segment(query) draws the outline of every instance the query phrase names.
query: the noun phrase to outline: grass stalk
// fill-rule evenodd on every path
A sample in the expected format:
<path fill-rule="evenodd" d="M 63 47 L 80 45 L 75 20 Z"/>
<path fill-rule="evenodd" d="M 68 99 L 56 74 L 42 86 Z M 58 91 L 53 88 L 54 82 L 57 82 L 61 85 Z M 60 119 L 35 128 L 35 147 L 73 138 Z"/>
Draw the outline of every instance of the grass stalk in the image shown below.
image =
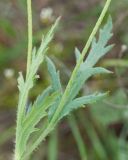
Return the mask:
<path fill-rule="evenodd" d="M 80 132 L 78 126 L 74 115 L 70 115 L 68 118 L 68 121 L 73 135 L 76 141 L 78 148 L 80 154 L 81 160 L 87 160 L 87 156 L 86 149 L 85 145 Z"/>
<path fill-rule="evenodd" d="M 78 113 L 80 123 L 84 126 L 83 127 L 85 130 L 88 136 L 88 137 L 90 140 L 92 144 L 93 149 L 96 153 L 99 158 L 105 160 L 107 160 L 108 157 L 107 156 L 106 150 L 105 150 L 103 145 L 94 128 L 92 124 L 88 119 L 89 118 L 85 118 L 85 116 L 83 112 L 81 111 L 80 110 L 79 115 Z M 93 140 L 92 138 L 93 136 Z"/>
<path fill-rule="evenodd" d="M 111 59 L 107 60 L 104 60 L 102 63 L 103 66 L 108 67 L 126 67 L 127 69 L 128 65 L 128 60 L 122 59 Z"/>

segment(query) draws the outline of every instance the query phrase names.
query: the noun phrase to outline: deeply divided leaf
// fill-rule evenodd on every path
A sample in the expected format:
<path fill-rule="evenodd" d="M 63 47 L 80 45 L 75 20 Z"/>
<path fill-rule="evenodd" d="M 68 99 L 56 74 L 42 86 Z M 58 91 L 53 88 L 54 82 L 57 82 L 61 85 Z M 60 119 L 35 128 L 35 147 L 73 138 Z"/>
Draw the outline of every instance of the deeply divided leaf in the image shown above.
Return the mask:
<path fill-rule="evenodd" d="M 34 48 L 32 54 L 32 60 L 29 72 L 25 81 L 21 72 L 18 79 L 18 86 L 20 93 L 20 97 L 18 107 L 18 120 L 17 124 L 19 124 L 17 134 L 18 139 L 17 144 L 17 151 L 20 157 L 31 153 L 47 135 L 55 127 L 56 123 L 52 124 L 50 123 L 56 112 L 62 100 L 64 94 L 62 89 L 62 85 L 60 79 L 60 75 L 51 59 L 47 58 L 46 57 L 48 70 L 51 80 L 51 85 L 42 92 L 36 99 L 33 104 L 31 102 L 26 113 L 26 106 L 30 90 L 34 85 L 34 80 L 36 79 L 36 75 L 40 65 L 43 61 L 45 57 L 48 47 L 49 42 L 52 40 L 54 33 L 55 29 L 58 24 L 59 18 L 51 28 L 47 35 L 43 37 L 43 39 L 39 49 Z M 107 24 L 100 31 L 99 38 L 97 41 L 94 37 L 90 51 L 85 61 L 82 62 L 75 76 L 74 77 L 73 82 L 68 93 L 67 94 L 66 99 L 63 99 L 64 103 L 62 110 L 58 113 L 59 117 L 55 118 L 57 122 L 65 116 L 69 115 L 72 111 L 84 105 L 93 103 L 105 97 L 108 93 L 98 93 L 81 97 L 77 97 L 80 91 L 87 80 L 92 76 L 98 74 L 111 73 L 111 72 L 101 67 L 93 67 L 99 60 L 103 56 L 114 46 L 112 45 L 107 45 L 108 41 L 112 36 L 111 29 L 112 31 L 112 21 L 109 17 Z M 45 130 L 37 127 L 39 123 L 43 118 L 46 118 L 48 124 L 52 125 Z M 32 141 L 32 146 L 30 146 L 30 152 L 28 147 L 27 149 L 28 141 L 30 140 L 31 136 L 34 131 L 36 136 Z M 81 53 L 76 47 L 75 51 L 76 59 L 76 63 L 80 59 Z"/>

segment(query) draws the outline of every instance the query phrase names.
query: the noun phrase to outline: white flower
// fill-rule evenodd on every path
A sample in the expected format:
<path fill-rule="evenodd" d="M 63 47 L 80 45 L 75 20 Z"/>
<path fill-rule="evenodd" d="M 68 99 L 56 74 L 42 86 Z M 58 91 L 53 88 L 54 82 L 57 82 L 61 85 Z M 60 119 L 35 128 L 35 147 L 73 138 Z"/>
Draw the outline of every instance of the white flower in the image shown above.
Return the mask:
<path fill-rule="evenodd" d="M 128 49 L 127 45 L 123 44 L 121 47 L 121 51 L 124 52 Z"/>
<path fill-rule="evenodd" d="M 14 70 L 10 68 L 6 69 L 4 71 L 4 76 L 7 78 L 12 78 L 14 75 Z"/>
<path fill-rule="evenodd" d="M 43 8 L 41 11 L 40 15 L 40 19 L 43 21 L 53 21 L 54 19 L 53 13 L 53 9 L 50 7 L 46 7 L 48 8 Z"/>

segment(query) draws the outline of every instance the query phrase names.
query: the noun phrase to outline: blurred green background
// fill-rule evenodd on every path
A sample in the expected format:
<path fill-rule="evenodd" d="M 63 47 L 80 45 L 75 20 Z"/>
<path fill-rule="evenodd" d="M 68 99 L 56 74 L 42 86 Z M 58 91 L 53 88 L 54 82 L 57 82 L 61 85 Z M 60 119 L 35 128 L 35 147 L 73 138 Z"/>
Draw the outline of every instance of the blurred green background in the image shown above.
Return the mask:
<path fill-rule="evenodd" d="M 89 93 L 91 91 L 99 90 L 104 91 L 109 90 L 110 92 L 109 96 L 101 102 L 77 111 L 67 119 L 64 119 L 58 127 L 39 148 L 31 159 L 45 160 L 124 160 L 128 160 L 128 0 L 113 0 L 108 13 L 103 23 L 104 23 L 110 13 L 113 19 L 113 31 L 114 35 L 111 41 L 115 46 L 109 54 L 100 61 L 100 65 L 104 66 L 114 72 L 113 74 L 102 76 L 97 76 L 90 79 L 83 89 L 81 94 Z M 16 108 L 18 99 L 17 80 L 18 72 L 22 70 L 25 74 L 26 66 L 27 38 L 27 23 L 26 0 L 1 0 L 0 3 L 0 160 L 11 160 L 14 147 L 15 126 Z M 46 33 L 51 25 L 58 16 L 62 16 L 61 21 L 54 39 L 50 45 L 48 53 L 55 63 L 61 74 L 61 80 L 65 86 L 67 83 L 72 70 L 75 64 L 74 49 L 76 45 L 81 51 L 84 46 L 106 1 L 104 0 L 38 0 L 32 0 L 33 14 L 33 32 L 34 36 L 33 41 L 33 46 L 39 46 L 43 34 Z M 46 68 L 45 62 L 40 68 L 39 72 L 40 78 L 37 83 L 31 94 L 32 101 L 36 95 L 49 84 L 49 77 Z"/>

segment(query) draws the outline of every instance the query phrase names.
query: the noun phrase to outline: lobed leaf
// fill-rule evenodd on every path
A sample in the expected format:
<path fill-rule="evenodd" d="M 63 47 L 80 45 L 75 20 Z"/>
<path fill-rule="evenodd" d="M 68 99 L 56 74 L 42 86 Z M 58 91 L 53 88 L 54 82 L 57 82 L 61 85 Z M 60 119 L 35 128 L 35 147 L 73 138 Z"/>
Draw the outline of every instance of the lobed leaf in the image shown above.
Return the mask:
<path fill-rule="evenodd" d="M 108 42 L 112 36 L 113 34 L 111 33 L 112 29 L 112 20 L 110 16 L 106 24 L 103 28 L 103 29 L 100 30 L 99 38 L 97 42 L 96 41 L 95 37 L 92 43 L 91 49 L 87 57 L 85 62 L 84 63 L 84 64 L 86 67 L 89 66 L 91 67 L 95 65 L 98 61 L 98 60 L 112 49 L 113 45 L 106 46 Z"/>
<path fill-rule="evenodd" d="M 60 79 L 59 72 L 57 72 L 54 64 L 50 59 L 50 58 L 47 57 L 46 61 L 47 60 L 48 73 L 49 72 L 51 79 L 52 86 L 54 91 L 60 90 L 61 92 L 62 89 Z"/>
<path fill-rule="evenodd" d="M 101 67 L 96 67 L 94 68 L 84 68 L 79 71 L 76 78 L 75 77 L 74 83 L 72 87 L 70 92 L 69 97 L 67 100 L 69 102 L 75 98 L 78 94 L 85 82 L 86 81 L 92 76 L 97 74 L 101 74 L 112 73 L 106 69 L 105 69 Z"/>
<path fill-rule="evenodd" d="M 19 76 L 17 80 L 18 82 L 18 87 L 20 92 L 22 92 L 23 86 L 24 88 L 24 82 L 25 84 L 22 72 L 19 72 Z"/>
<path fill-rule="evenodd" d="M 45 117 L 47 114 L 46 110 L 54 103 L 56 98 L 57 98 L 58 94 L 59 93 L 54 93 L 50 96 L 48 96 L 44 98 L 42 103 L 40 103 L 40 106 L 38 103 L 33 103 L 36 104 L 32 106 L 32 108 L 28 115 L 26 117 L 23 123 L 21 132 L 19 138 L 20 149 L 21 147 L 22 149 L 21 155 L 22 154 L 25 152 L 26 148 L 27 142 L 31 134 L 32 133 L 38 130 L 35 128 L 38 123 L 39 123 L 41 119 Z M 37 104 L 37 107 L 36 105 Z"/>
<path fill-rule="evenodd" d="M 75 78 L 69 94 L 68 97 L 67 101 L 66 99 L 66 104 L 72 103 L 72 101 L 78 94 L 85 82 L 92 76 L 97 74 L 110 73 L 112 72 L 100 67 L 93 67 L 101 57 L 107 53 L 113 46 L 113 45 L 106 46 L 108 41 L 112 36 L 111 29 L 112 31 L 112 22 L 111 18 L 109 18 L 106 25 L 104 26 L 102 30 L 100 30 L 100 33 L 98 42 L 97 43 L 95 38 L 93 41 L 92 46 L 89 54 L 84 62 L 82 62 L 82 63 Z M 52 85 L 55 90 L 60 88 L 61 87 L 60 78 L 57 74 L 55 66 L 51 60 L 49 59 L 47 59 L 48 69 L 49 72 L 51 77 Z M 57 108 L 58 105 L 61 100 L 61 96 L 60 96 L 55 104 L 49 110 L 49 116 L 52 117 Z M 80 51 L 76 48 L 75 51 L 76 58 L 76 62 L 78 61 L 81 55 Z"/>
<path fill-rule="evenodd" d="M 106 24 L 100 32 L 99 39 L 97 43 L 96 44 L 96 39 L 93 40 L 91 49 L 86 59 L 81 65 L 79 70 L 74 80 L 74 82 L 72 86 L 72 88 L 70 92 L 69 97 L 67 101 L 69 101 L 69 102 L 74 98 L 75 98 L 84 84 L 87 79 L 96 74 L 108 73 L 112 73 L 111 72 L 103 68 L 99 67 L 93 67 L 103 55 L 105 55 L 113 46 L 114 45 L 110 45 L 106 46 L 108 41 L 112 36 L 113 34 L 111 33 L 112 27 L 112 20 L 110 16 Z M 81 55 L 80 51 L 76 48 L 75 51 L 76 58 L 76 62 L 78 61 Z"/>
<path fill-rule="evenodd" d="M 108 95 L 108 93 L 96 93 L 91 95 L 85 96 L 83 96 L 79 98 L 77 98 L 73 100 L 65 106 L 61 113 L 60 118 L 61 120 L 64 116 L 68 116 L 66 115 L 70 114 L 70 112 L 83 106 L 83 105 L 90 104 L 97 102 L 97 101 L 102 99 Z"/>
<path fill-rule="evenodd" d="M 63 93 L 59 73 L 56 68 L 53 62 L 47 57 L 47 63 L 48 71 L 50 75 L 51 79 L 51 86 L 49 87 L 43 92 L 38 96 L 33 105 L 30 105 L 29 112 L 22 118 L 22 122 L 20 127 L 18 144 L 18 151 L 21 151 L 20 154 L 21 157 L 26 157 L 30 155 L 40 143 L 54 128 L 57 122 L 65 116 L 69 114 L 75 109 L 77 109 L 83 105 L 93 103 L 105 97 L 108 93 L 101 93 L 84 96 L 77 98 L 76 97 L 84 84 L 90 77 L 96 74 L 111 73 L 111 72 L 101 67 L 94 67 L 98 60 L 108 52 L 113 46 L 113 45 L 106 46 L 108 41 L 112 36 L 111 29 L 112 31 L 112 21 L 110 17 L 107 23 L 100 32 L 98 41 L 96 43 L 96 39 L 93 40 L 92 46 L 90 52 L 85 61 L 83 61 L 78 70 L 75 77 L 73 82 L 69 89 L 68 93 L 65 93 L 66 96 L 62 99 Z M 25 82 L 21 73 L 18 81 L 18 85 L 21 95 L 20 103 L 20 107 L 25 108 L 26 103 L 29 91 L 33 87 L 36 74 L 38 69 L 40 65 L 43 61 L 45 57 L 48 47 L 47 47 L 53 36 L 54 31 L 59 20 L 59 18 L 52 27 L 48 34 L 44 37 L 39 49 L 34 48 L 33 50 L 32 61 L 28 75 Z M 49 121 L 47 121 L 45 128 L 36 129 L 37 125 L 43 117 L 48 116 Z M 31 144 L 30 148 L 26 149 L 29 143 L 30 137 L 33 132 L 36 132 Z M 75 50 L 76 58 L 77 63 L 81 55 L 80 51 L 76 48 Z M 64 107 L 59 111 L 59 117 L 53 115 L 58 112 L 57 111 L 58 106 Z M 22 110 L 22 115 L 26 112 Z M 59 104 L 63 101 L 62 105 Z"/>
<path fill-rule="evenodd" d="M 26 115 L 26 106 L 30 89 L 34 86 L 34 81 L 36 78 L 37 71 L 40 65 L 43 61 L 45 57 L 46 52 L 48 48 L 48 45 L 52 39 L 54 34 L 54 32 L 58 24 L 59 20 L 59 17 L 44 38 L 41 44 L 39 49 L 37 51 L 34 47 L 32 54 L 32 60 L 29 71 L 25 81 L 23 77 L 21 72 L 18 79 L 18 87 L 20 92 L 20 96 L 18 104 L 17 124 L 16 139 L 16 149 L 15 151 L 18 157 L 22 157 L 21 156 L 24 152 L 26 148 L 27 142 L 31 134 L 31 133 L 35 131 L 35 126 L 43 117 L 47 115 L 46 109 L 51 105 L 53 104 L 55 100 L 57 95 L 53 93 L 53 95 L 49 96 L 50 89 L 45 92 L 41 95 L 37 97 L 36 101 L 34 102 L 34 106 L 30 106 L 28 113 Z"/>
<path fill-rule="evenodd" d="M 60 102 L 62 95 L 62 88 L 60 80 L 59 72 L 56 71 L 56 68 L 54 64 L 51 59 L 47 57 L 47 63 L 48 71 L 50 75 L 51 79 L 52 87 L 54 91 L 58 91 L 59 89 L 60 93 L 60 94 L 57 98 L 55 102 L 49 109 L 48 113 L 49 119 L 51 119 L 56 109 Z"/>

